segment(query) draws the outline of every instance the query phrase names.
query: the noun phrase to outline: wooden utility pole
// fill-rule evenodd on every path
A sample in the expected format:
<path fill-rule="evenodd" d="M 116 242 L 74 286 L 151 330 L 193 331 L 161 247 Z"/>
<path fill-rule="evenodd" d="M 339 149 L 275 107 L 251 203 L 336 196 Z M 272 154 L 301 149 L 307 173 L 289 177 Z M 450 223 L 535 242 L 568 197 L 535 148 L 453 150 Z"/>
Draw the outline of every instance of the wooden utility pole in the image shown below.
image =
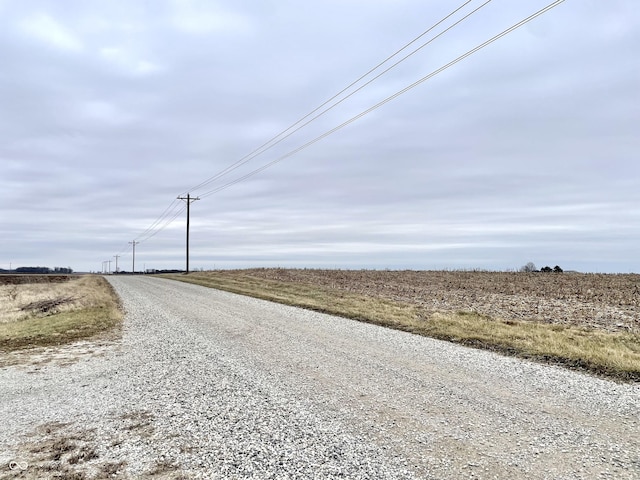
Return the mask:
<path fill-rule="evenodd" d="M 187 207 L 187 211 L 186 234 L 186 274 L 190 273 L 189 272 L 189 242 L 190 220 L 190 204 L 196 200 L 200 200 L 199 197 L 190 197 L 189 192 L 186 197 L 177 197 L 178 199 L 186 201 Z"/>
<path fill-rule="evenodd" d="M 118 260 L 120 256 L 121 255 L 114 255 L 115 259 L 115 273 L 117 274 L 119 270 L 118 269 Z"/>
<path fill-rule="evenodd" d="M 135 274 L 135 246 L 141 242 L 136 242 L 135 240 L 131 242 L 127 242 L 133 246 L 133 257 L 132 270 L 132 274 Z"/>

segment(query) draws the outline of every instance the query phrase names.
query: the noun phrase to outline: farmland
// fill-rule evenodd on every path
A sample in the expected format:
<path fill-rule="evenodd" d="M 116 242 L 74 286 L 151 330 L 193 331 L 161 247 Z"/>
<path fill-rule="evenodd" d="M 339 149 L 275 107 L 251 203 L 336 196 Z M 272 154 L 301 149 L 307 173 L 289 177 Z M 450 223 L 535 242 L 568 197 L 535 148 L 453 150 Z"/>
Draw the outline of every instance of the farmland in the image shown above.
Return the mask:
<path fill-rule="evenodd" d="M 458 343 L 540 361 L 558 364 L 620 379 L 640 381 L 640 275 L 607 275 L 601 274 L 456 271 L 396 271 L 285 269 L 216 270 L 168 277 L 175 279 L 329 313 Z"/>
<path fill-rule="evenodd" d="M 241 271 L 244 275 L 290 283 L 309 284 L 412 304 L 431 312 L 447 312 L 468 311 L 507 320 L 522 320 L 564 325 L 571 325 L 608 331 L 632 331 L 640 334 L 640 275 L 622 275 L 570 273 L 556 274 L 509 272 L 439 271 L 311 270 L 271 269 L 253 269 Z"/>

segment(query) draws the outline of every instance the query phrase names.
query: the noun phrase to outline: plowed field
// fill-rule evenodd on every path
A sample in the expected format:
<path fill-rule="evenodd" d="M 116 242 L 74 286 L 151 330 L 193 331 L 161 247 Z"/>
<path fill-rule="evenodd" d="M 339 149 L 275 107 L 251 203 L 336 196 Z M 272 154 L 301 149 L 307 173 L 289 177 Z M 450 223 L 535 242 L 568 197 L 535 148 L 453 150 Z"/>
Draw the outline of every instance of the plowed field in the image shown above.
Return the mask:
<path fill-rule="evenodd" d="M 640 333 L 640 275 L 634 274 L 533 273 L 465 271 L 388 271 L 364 270 L 273 269 L 250 269 L 236 271 L 237 274 L 278 281 L 314 285 L 414 304 L 429 311 L 450 312 L 469 311 L 507 320 L 519 320 L 571 325 L 599 329 L 612 332 L 617 331 Z M 224 271 L 225 275 L 233 275 L 233 271 Z"/>
<path fill-rule="evenodd" d="M 69 275 L 49 274 L 45 275 L 35 274 L 0 274 L 0 285 L 17 285 L 24 284 L 47 283 L 58 283 L 65 282 L 73 278 L 77 278 L 77 275 Z"/>

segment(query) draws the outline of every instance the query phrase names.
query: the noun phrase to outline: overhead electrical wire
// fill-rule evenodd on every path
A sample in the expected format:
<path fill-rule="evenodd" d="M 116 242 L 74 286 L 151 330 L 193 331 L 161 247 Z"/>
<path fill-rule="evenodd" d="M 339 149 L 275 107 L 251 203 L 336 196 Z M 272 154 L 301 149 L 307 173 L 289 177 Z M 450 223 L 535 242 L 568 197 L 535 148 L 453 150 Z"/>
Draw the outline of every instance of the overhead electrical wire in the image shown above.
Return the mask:
<path fill-rule="evenodd" d="M 302 125 L 300 124 L 361 81 L 404 50 L 473 1 L 469 0 L 424 32 L 329 99 L 286 129 L 244 157 L 184 193 L 200 189 L 208 185 L 273 147 L 345 100 L 444 34 L 488 4 L 491 0 L 487 1 L 392 65 L 360 87 Z M 541 9 L 444 65 L 346 121 L 283 155 L 233 180 L 200 194 L 199 198 L 205 198 L 226 189 L 251 177 L 311 146 L 363 117 L 437 75 L 554 8 L 566 0 L 556 0 Z M 187 208 L 183 205 L 179 210 L 175 211 L 176 201 L 174 200 L 156 220 L 143 232 L 137 238 L 140 242 L 148 240 L 167 227 Z"/>
<path fill-rule="evenodd" d="M 361 86 L 308 121 L 302 124 L 307 119 L 349 90 L 430 32 L 453 16 L 475 0 L 468 0 L 409 42 L 352 82 L 347 86 L 284 130 L 234 163 L 190 189 L 180 194 L 179 196 L 201 189 L 267 151 L 323 115 L 410 57 L 492 1 L 487 1 L 439 34 L 420 46 Z M 154 236 L 169 225 L 183 212 L 184 208 L 175 214 L 176 199 L 174 200 L 156 220 L 133 241 L 143 242 Z M 171 219 L 156 229 L 158 225 L 171 215 Z M 128 245 L 123 248 L 122 253 L 128 249 Z"/>
<path fill-rule="evenodd" d="M 148 240 L 167 227 L 181 214 L 183 213 L 186 207 L 175 198 L 157 219 L 151 223 L 149 227 L 141 233 L 133 240 L 137 243 L 142 243 Z M 115 255 L 119 256 L 129 251 L 130 247 L 129 242 Z M 177 206 L 183 207 L 175 211 Z"/>
<path fill-rule="evenodd" d="M 158 233 L 165 228 L 176 219 L 178 215 L 184 211 L 184 207 L 177 212 L 174 210 L 178 206 L 182 206 L 181 202 L 173 200 L 160 216 L 153 221 L 147 228 L 134 239 L 137 243 L 141 243 L 156 235 Z M 126 253 L 130 248 L 128 243 L 116 254 L 119 255 Z M 166 221 L 160 228 L 159 226 L 164 221 Z M 164 220 L 171 217 L 169 221 Z"/>
<path fill-rule="evenodd" d="M 208 185 L 231 172 L 272 148 L 322 116 L 398 65 L 468 18 L 493 0 L 488 0 L 440 33 L 418 47 L 398 61 L 362 85 L 309 120 L 304 122 L 310 117 L 349 90 L 409 47 L 430 32 L 457 13 L 474 0 L 468 0 L 391 55 L 359 77 L 347 86 L 300 119 L 251 152 L 240 159 L 204 181 L 181 194 L 182 196 L 188 192 L 194 192 Z"/>
<path fill-rule="evenodd" d="M 142 242 L 154 235 L 156 233 L 151 233 L 155 227 L 168 217 L 174 213 L 177 206 L 182 206 L 182 203 L 175 199 L 174 199 L 158 218 L 144 231 L 135 238 L 141 242 Z M 183 211 L 183 209 L 179 211 Z"/>
<path fill-rule="evenodd" d="M 566 0 L 557 0 L 491 38 L 456 58 L 456 59 L 435 70 L 413 83 L 339 125 L 329 130 L 299 147 L 244 175 L 213 189 L 198 195 L 202 198 L 212 195 L 243 181 L 292 156 L 309 147 L 323 139 L 347 126 L 393 100 L 412 89 L 451 67 L 489 45 L 564 2 Z"/>
<path fill-rule="evenodd" d="M 148 234 L 144 237 L 140 236 L 139 244 L 148 240 L 167 227 L 187 209 L 186 205 L 182 205 L 180 209 L 175 212 L 172 217 L 165 221 L 165 223 L 152 232 Z"/>

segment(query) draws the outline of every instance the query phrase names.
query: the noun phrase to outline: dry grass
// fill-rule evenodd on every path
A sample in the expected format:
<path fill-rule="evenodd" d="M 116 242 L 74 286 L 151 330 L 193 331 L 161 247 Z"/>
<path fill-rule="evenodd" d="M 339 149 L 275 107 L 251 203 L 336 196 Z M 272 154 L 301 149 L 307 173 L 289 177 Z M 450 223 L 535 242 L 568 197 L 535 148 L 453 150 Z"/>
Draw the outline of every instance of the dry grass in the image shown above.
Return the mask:
<path fill-rule="evenodd" d="M 105 279 L 98 276 L 75 276 L 63 282 L 54 282 L 7 284 L 0 286 L 0 351 L 8 351 L 26 347 L 63 344 L 103 332 L 119 325 L 122 319 L 122 314 L 117 296 Z"/>
<path fill-rule="evenodd" d="M 548 300 L 557 311 L 562 309 L 561 303 L 545 283 L 548 279 L 570 285 L 561 291 L 568 306 L 578 301 L 568 295 L 569 289 L 580 295 L 602 302 L 611 285 L 631 281 L 627 305 L 623 299 L 624 292 L 612 293 L 614 299 L 610 309 L 618 308 L 623 315 L 637 307 L 634 292 L 636 277 L 613 279 L 606 277 L 601 292 L 596 291 L 598 277 L 586 276 L 535 276 L 524 274 L 509 274 L 511 294 L 518 301 L 510 301 L 517 306 L 512 315 L 496 316 L 478 312 L 476 301 L 487 309 L 485 295 L 506 294 L 496 289 L 501 286 L 486 272 L 421 272 L 359 272 L 268 269 L 244 271 L 219 271 L 167 276 L 174 279 L 328 313 L 475 347 L 566 366 L 621 380 L 640 381 L 640 333 L 622 316 L 622 320 L 611 320 L 612 326 L 601 320 L 594 322 L 590 317 L 581 322 L 578 314 L 564 315 L 557 323 L 551 318 L 540 318 L 533 308 Z M 438 309 L 431 307 L 431 299 L 409 293 L 420 289 L 415 279 L 415 273 L 432 274 L 445 283 L 433 293 L 439 304 L 456 307 Z M 531 305 L 531 315 L 526 314 L 526 305 Z M 423 277 L 421 285 L 430 284 Z M 625 328 L 615 327 L 624 321 Z M 581 280 L 589 281 L 586 287 Z M 469 287 L 473 282 L 475 290 Z"/>

